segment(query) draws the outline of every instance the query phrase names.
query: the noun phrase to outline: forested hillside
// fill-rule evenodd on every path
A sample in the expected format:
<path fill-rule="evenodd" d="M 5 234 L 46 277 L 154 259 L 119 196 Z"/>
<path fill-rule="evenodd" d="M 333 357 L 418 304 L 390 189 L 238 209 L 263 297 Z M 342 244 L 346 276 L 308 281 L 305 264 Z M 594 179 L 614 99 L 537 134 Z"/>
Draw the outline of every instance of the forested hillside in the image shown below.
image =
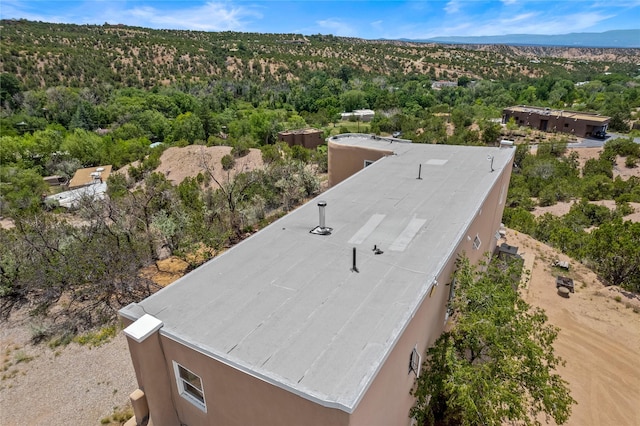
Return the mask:
<path fill-rule="evenodd" d="M 432 79 L 454 79 L 463 75 L 475 79 L 494 79 L 553 76 L 584 80 L 604 71 L 625 73 L 635 69 L 640 60 L 640 49 L 560 48 L 497 46 L 452 46 L 392 41 L 376 41 L 320 35 L 305 36 L 298 34 L 265 34 L 158 30 L 114 25 L 78 25 L 2 20 L 2 42 L 1 71 L 17 75 L 25 88 L 32 89 L 59 85 L 81 87 L 107 83 L 117 86 L 150 87 L 177 82 L 207 81 L 212 78 L 260 81 L 270 84 L 304 80 L 315 71 L 322 71 L 346 81 L 354 76 L 384 76 L 401 79 L 407 75 L 427 76 Z"/>
<path fill-rule="evenodd" d="M 640 233 L 639 225 L 622 222 L 632 202 L 640 202 L 640 179 L 614 179 L 611 162 L 624 156 L 624 167 L 635 168 L 640 152 L 629 138 L 607 146 L 602 158 L 582 167 L 566 152 L 567 134 L 544 134 L 510 123 L 499 125 L 502 108 L 518 104 L 596 112 L 612 117 L 609 129 L 631 134 L 640 106 L 639 49 L 587 49 L 498 46 L 451 46 L 342 38 L 321 35 L 222 33 L 153 30 L 121 26 L 85 26 L 2 20 L 0 52 L 0 215 L 11 219 L 12 229 L 0 229 L 0 314 L 6 315 L 26 304 L 53 328 L 41 330 L 44 337 L 57 333 L 70 334 L 97 324 L 112 321 L 118 308 L 155 290 L 152 282 L 135 272 L 166 255 L 180 256 L 195 265 L 319 192 L 327 162 L 326 146 L 313 151 L 276 143 L 278 131 L 317 126 L 327 136 L 348 131 L 389 135 L 397 131 L 415 143 L 494 145 L 504 136 L 520 143 L 505 218 L 508 224 L 552 244 L 593 266 L 607 282 L 638 290 Z M 54 175 L 68 180 L 78 168 L 105 166 L 125 169 L 108 180 L 108 197 L 103 201 L 84 200 L 69 213 L 45 196 L 63 189 L 46 185 L 42 177 Z M 177 184 L 159 170 L 163 151 L 191 146 L 228 147 L 218 165 L 204 162 L 201 154 L 192 156 L 201 171 Z M 567 218 L 533 218 L 532 208 L 575 199 L 576 207 Z M 340 111 L 374 108 L 376 117 L 370 122 L 340 121 Z M 252 171 L 241 167 L 251 149 L 261 149 L 264 167 Z M 588 201 L 614 199 L 619 205 L 614 213 L 593 207 Z M 450 80 L 450 87 L 432 87 L 434 80 Z M 623 234 L 618 244 L 595 244 Z M 540 145 L 535 156 L 526 149 L 533 144 Z M 603 225 L 599 231 L 588 233 L 584 228 Z M 227 179 L 219 179 L 221 168 Z"/>

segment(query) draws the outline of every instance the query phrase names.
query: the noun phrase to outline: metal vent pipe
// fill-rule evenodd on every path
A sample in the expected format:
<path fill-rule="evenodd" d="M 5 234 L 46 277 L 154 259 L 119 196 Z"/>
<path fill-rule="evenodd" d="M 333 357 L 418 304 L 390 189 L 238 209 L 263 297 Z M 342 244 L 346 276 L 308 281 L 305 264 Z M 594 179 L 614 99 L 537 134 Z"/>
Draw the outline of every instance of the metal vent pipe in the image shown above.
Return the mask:
<path fill-rule="evenodd" d="M 327 204 L 326 201 L 319 201 L 317 205 L 318 205 L 319 209 L 319 225 L 320 229 L 324 229 L 325 227 L 325 208 Z"/>

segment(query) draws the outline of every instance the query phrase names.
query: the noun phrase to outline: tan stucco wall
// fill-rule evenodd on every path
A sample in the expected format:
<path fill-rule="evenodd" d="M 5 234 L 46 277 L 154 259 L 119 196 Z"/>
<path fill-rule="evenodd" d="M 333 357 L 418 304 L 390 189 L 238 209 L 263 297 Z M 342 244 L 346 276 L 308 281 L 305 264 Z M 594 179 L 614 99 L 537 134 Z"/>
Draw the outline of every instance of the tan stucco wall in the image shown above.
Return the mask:
<path fill-rule="evenodd" d="M 324 407 L 256 378 L 189 348 L 173 340 L 161 335 L 157 332 L 139 344 L 129 338 L 130 351 L 138 380 L 139 387 L 145 392 L 154 426 L 173 426 L 177 424 L 198 425 L 275 425 L 299 425 L 320 426 L 329 425 L 344 426 L 348 425 L 349 415 L 341 410 Z M 200 377 L 202 381 L 207 409 L 206 413 L 178 394 L 174 369 L 173 360 Z"/>
<path fill-rule="evenodd" d="M 145 393 L 151 418 L 155 426 L 179 424 L 178 418 L 171 402 L 170 383 L 171 379 L 170 372 L 166 367 L 160 335 L 156 332 L 140 343 L 128 337 L 127 340 L 132 361 L 135 370 L 139 388 Z M 123 318 L 122 320 L 125 326 L 129 325 L 131 321 Z"/>
<path fill-rule="evenodd" d="M 364 161 L 375 161 L 385 156 L 392 155 L 394 151 L 388 150 L 381 150 L 363 147 L 350 146 L 329 141 L 328 144 L 328 181 L 330 188 L 364 168 Z"/>
<path fill-rule="evenodd" d="M 415 375 L 408 372 L 411 351 L 416 346 L 423 360 L 426 350 L 437 339 L 444 329 L 446 308 L 449 296 L 451 281 L 458 255 L 464 253 L 472 263 L 477 263 L 493 252 L 497 241 L 494 236 L 500 225 L 512 167 L 506 167 L 464 235 L 462 239 L 436 279 L 438 284 L 424 301 L 405 330 L 352 416 L 350 425 L 359 426 L 410 425 L 411 419 L 407 416 L 414 402 L 410 392 L 414 385 Z M 477 233 L 482 243 L 478 250 L 473 249 L 473 240 Z"/>

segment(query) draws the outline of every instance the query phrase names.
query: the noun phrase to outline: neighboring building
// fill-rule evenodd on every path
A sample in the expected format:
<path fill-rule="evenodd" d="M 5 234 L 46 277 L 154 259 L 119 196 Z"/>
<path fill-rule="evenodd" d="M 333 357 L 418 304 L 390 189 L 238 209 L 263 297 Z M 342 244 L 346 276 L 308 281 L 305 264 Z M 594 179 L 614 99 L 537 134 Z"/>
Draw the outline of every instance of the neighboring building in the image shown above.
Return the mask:
<path fill-rule="evenodd" d="M 351 112 L 345 112 L 341 113 L 341 119 L 346 121 L 352 119 L 352 117 L 359 121 L 367 122 L 372 120 L 374 118 L 375 112 L 369 109 L 359 109 Z"/>
<path fill-rule="evenodd" d="M 112 165 L 103 165 L 105 166 L 94 167 L 79 169 L 76 171 L 73 177 L 69 182 L 69 188 L 74 189 L 93 184 L 98 183 L 106 182 L 110 175 L 112 170 Z"/>
<path fill-rule="evenodd" d="M 69 179 L 64 176 L 57 175 L 53 175 L 51 176 L 47 176 L 43 178 L 44 182 L 50 185 L 51 186 L 58 186 L 65 185 Z"/>
<path fill-rule="evenodd" d="M 323 131 L 321 130 L 309 128 L 307 129 L 284 131 L 278 133 L 278 141 L 284 141 L 290 146 L 299 145 L 309 149 L 314 149 L 318 146 L 324 144 Z"/>
<path fill-rule="evenodd" d="M 506 124 L 513 117 L 519 126 L 524 126 L 547 132 L 556 132 L 569 133 L 578 137 L 602 136 L 606 133 L 610 118 L 593 113 L 571 111 L 567 110 L 554 110 L 547 108 L 526 106 L 523 105 L 506 108 L 503 111 L 502 123 Z"/>
<path fill-rule="evenodd" d="M 435 90 L 439 90 L 444 87 L 457 87 L 458 85 L 457 81 L 435 81 L 433 82 L 432 83 L 431 88 Z"/>
<path fill-rule="evenodd" d="M 447 304 L 455 286 L 451 279 L 459 255 L 464 253 L 476 264 L 496 247 L 515 149 L 400 143 L 396 140 L 358 135 L 329 138 L 329 169 L 334 175 L 355 174 L 147 299 L 120 310 L 139 387 L 131 396 L 138 421 L 150 414 L 154 426 L 173 425 L 410 425 L 409 410 L 415 401 L 410 393 L 421 367 L 421 356 L 442 332 L 447 319 Z"/>
<path fill-rule="evenodd" d="M 78 207 L 77 206 L 82 199 L 98 200 L 105 199 L 107 188 L 107 182 L 96 182 L 93 184 L 87 185 L 45 197 L 45 201 L 56 201 L 61 207 L 70 208 Z"/>

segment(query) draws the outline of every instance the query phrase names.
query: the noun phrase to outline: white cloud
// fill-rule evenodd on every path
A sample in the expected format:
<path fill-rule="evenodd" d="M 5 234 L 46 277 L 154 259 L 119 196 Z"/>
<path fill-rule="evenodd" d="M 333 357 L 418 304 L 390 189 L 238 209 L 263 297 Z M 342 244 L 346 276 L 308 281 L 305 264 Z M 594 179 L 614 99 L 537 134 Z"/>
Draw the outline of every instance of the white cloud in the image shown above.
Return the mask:
<path fill-rule="evenodd" d="M 132 25 L 145 26 L 160 28 L 189 29 L 193 30 L 214 31 L 234 30 L 241 31 L 245 29 L 246 25 L 245 18 L 261 18 L 261 14 L 256 11 L 240 6 L 228 6 L 224 3 L 208 2 L 201 6 L 167 11 L 148 6 L 134 8 L 126 12 L 128 16 L 122 18 Z"/>
<path fill-rule="evenodd" d="M 355 36 L 359 33 L 355 29 L 348 24 L 343 21 L 339 19 L 333 18 L 328 19 L 316 21 L 316 24 L 321 28 L 330 32 L 335 35 L 342 36 Z"/>
<path fill-rule="evenodd" d="M 226 30 L 249 31 L 249 21 L 262 18 L 262 14 L 258 10 L 258 6 L 251 8 L 245 6 L 223 2 L 210 1 L 196 6 L 189 7 L 183 3 L 176 2 L 172 5 L 178 8 L 166 9 L 154 6 L 163 4 L 158 2 L 151 6 L 128 7 L 126 2 L 122 1 L 93 0 L 75 3 L 74 7 L 62 10 L 57 13 L 51 9 L 41 10 L 37 9 L 38 3 L 12 0 L 2 0 L 2 9 L 1 14 L 3 18 L 20 18 L 37 21 L 86 24 L 101 24 L 107 22 L 113 24 L 123 24 L 144 27 L 170 29 L 184 29 L 208 31 L 222 31 Z"/>
<path fill-rule="evenodd" d="M 496 35 L 519 34 L 564 34 L 589 30 L 599 23 L 612 17 L 612 15 L 590 12 L 578 13 L 567 15 L 560 14 L 544 15 L 540 12 L 530 12 L 511 17 L 499 18 L 486 22 L 482 25 L 476 27 L 466 34 L 457 34 L 449 33 L 452 35 Z"/>
<path fill-rule="evenodd" d="M 457 13 L 460 9 L 461 5 L 461 1 L 459 0 L 450 0 L 443 9 L 449 14 Z"/>
<path fill-rule="evenodd" d="M 504 5 L 508 6 L 513 5 L 517 3 L 517 0 L 501 0 Z"/>

